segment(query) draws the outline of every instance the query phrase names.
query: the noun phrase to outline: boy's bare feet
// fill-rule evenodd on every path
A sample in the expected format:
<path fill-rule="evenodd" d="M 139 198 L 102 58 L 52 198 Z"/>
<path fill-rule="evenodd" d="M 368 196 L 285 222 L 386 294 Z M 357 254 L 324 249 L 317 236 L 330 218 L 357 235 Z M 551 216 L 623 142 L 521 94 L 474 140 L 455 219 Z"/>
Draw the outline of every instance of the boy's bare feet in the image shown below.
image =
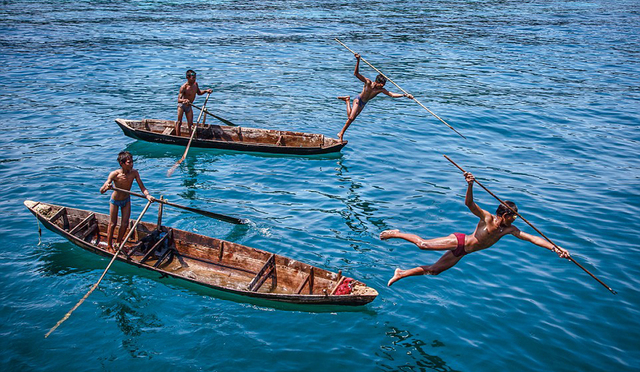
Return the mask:
<path fill-rule="evenodd" d="M 393 230 L 386 230 L 380 233 L 380 239 L 382 240 L 386 240 L 390 238 L 394 238 L 396 234 L 400 232 L 399 230 L 395 229 Z"/>
<path fill-rule="evenodd" d="M 394 272 L 394 276 L 389 280 L 387 285 L 390 286 L 395 282 L 402 278 L 401 274 L 402 274 L 403 271 L 401 270 L 402 269 L 396 268 Z"/>
<path fill-rule="evenodd" d="M 350 96 L 341 96 L 337 97 L 337 98 L 346 102 L 350 101 Z"/>

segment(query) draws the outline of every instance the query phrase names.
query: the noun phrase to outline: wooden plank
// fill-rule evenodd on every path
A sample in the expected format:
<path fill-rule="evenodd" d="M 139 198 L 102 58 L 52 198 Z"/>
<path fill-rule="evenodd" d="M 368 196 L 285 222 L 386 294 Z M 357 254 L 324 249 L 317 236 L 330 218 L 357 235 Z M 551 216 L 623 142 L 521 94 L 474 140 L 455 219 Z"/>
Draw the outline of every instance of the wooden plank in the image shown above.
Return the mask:
<path fill-rule="evenodd" d="M 258 273 L 249 284 L 248 289 L 255 292 L 259 290 L 259 289 L 269 276 L 273 276 L 275 281 L 275 254 L 272 254 Z"/>
<path fill-rule="evenodd" d="M 170 135 L 174 132 L 174 128 L 168 127 L 166 127 L 162 133 L 162 135 Z"/>
<path fill-rule="evenodd" d="M 337 289 L 342 283 L 346 277 L 342 276 L 344 277 L 341 277 L 337 284 L 336 284 L 332 290 L 331 289 L 330 295 L 334 295 L 334 294 Z"/>
<path fill-rule="evenodd" d="M 208 260 L 204 258 L 192 256 L 184 253 L 179 252 L 178 251 L 177 256 L 186 258 L 206 263 L 221 267 L 244 272 L 254 275 L 257 275 L 257 273 L 253 271 L 238 267 L 223 264 L 209 260 Z"/>
<path fill-rule="evenodd" d="M 300 294 L 300 293 L 304 287 L 308 282 L 309 280 L 310 274 L 307 274 L 305 277 L 305 278 L 298 287 L 295 292 L 296 294 Z"/>
<path fill-rule="evenodd" d="M 312 294 L 313 290 L 314 278 L 314 268 L 310 266 L 310 271 L 307 275 L 303 281 L 296 290 L 296 294 L 300 294 L 302 290 L 306 284 L 309 284 L 309 294 Z"/>
<path fill-rule="evenodd" d="M 69 230 L 69 234 L 73 235 L 82 228 L 91 220 L 95 218 L 95 213 L 92 213 L 88 216 L 78 224 L 70 231 Z"/>
<path fill-rule="evenodd" d="M 86 231 L 86 232 L 79 237 L 83 240 L 86 240 L 91 234 L 95 233 L 98 228 L 98 226 L 97 222 L 94 222 Z"/>
<path fill-rule="evenodd" d="M 66 207 L 63 207 L 57 211 L 50 219 L 49 217 L 49 222 L 54 223 L 58 220 L 57 219 L 61 217 L 62 215 L 67 213 L 67 211 Z"/>

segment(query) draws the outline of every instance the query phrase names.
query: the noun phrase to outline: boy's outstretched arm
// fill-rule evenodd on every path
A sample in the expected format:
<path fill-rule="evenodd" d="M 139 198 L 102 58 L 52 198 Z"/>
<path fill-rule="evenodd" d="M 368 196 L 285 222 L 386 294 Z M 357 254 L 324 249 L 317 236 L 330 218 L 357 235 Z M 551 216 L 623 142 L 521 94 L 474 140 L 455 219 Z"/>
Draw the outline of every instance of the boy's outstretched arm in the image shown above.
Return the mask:
<path fill-rule="evenodd" d="M 357 60 L 356 65 L 354 71 L 354 76 L 355 76 L 361 81 L 366 84 L 368 79 L 359 73 L 360 56 L 359 54 L 355 54 L 356 60 Z"/>
<path fill-rule="evenodd" d="M 467 182 L 468 186 L 465 197 L 465 204 L 472 213 L 481 219 L 484 219 L 491 216 L 488 212 L 480 208 L 475 202 L 473 196 L 473 185 L 476 178 L 470 173 L 465 171 L 464 175 Z"/>
<path fill-rule="evenodd" d="M 414 97 L 410 94 L 402 94 L 389 92 L 389 91 L 385 89 L 381 91 L 383 92 L 382 93 L 393 98 L 408 97 L 409 99 L 413 99 Z"/>
<path fill-rule="evenodd" d="M 568 251 L 560 247 L 555 246 L 546 240 L 540 237 L 536 236 L 523 232 L 518 229 L 511 234 L 522 240 L 527 241 L 539 246 L 550 250 L 558 254 L 559 257 L 564 258 L 569 258 L 570 254 Z"/>

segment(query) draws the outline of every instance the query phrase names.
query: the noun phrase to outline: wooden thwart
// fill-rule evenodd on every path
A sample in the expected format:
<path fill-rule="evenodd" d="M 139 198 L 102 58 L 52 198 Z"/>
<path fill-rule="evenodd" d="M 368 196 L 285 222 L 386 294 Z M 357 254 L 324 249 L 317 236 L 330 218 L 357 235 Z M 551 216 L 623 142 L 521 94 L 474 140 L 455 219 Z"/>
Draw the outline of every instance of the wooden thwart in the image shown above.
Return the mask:
<path fill-rule="evenodd" d="M 63 207 L 54 214 L 49 220 L 51 223 L 55 223 L 62 215 L 63 219 L 63 229 L 68 231 L 69 229 L 69 223 L 68 218 L 67 211 L 66 207 Z"/>
<path fill-rule="evenodd" d="M 269 277 L 272 277 L 272 287 L 275 287 L 277 284 L 277 280 L 275 262 L 275 254 L 271 254 L 270 258 L 267 261 L 262 268 L 249 284 L 248 289 L 250 291 L 257 292 L 260 288 Z"/>
<path fill-rule="evenodd" d="M 87 224 L 93 219 L 95 219 L 95 213 L 92 213 L 88 216 L 73 228 L 69 233 L 73 235 Z"/>
<path fill-rule="evenodd" d="M 310 271 L 302 282 L 296 290 L 295 294 L 300 294 L 305 286 L 306 285 L 308 284 L 309 292 L 309 294 L 313 294 L 314 278 L 314 272 L 313 268 L 310 268 Z"/>

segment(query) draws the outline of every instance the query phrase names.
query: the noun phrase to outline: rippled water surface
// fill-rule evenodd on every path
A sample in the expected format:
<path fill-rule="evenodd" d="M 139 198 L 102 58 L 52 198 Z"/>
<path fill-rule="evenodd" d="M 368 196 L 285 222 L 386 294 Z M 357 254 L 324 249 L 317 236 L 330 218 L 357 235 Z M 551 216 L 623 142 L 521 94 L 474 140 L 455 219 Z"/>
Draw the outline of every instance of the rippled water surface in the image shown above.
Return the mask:
<path fill-rule="evenodd" d="M 637 243 L 640 207 L 640 113 L 640 3 L 636 1 L 467 1 L 341 2 L 331 0 L 314 2 L 148 1 L 5 1 L 0 4 L 0 94 L 4 118 L 0 143 L 0 240 L 0 371 L 127 370 L 464 371 L 632 371 L 640 365 L 640 248 Z M 364 308 L 289 308 L 225 295 L 115 263 L 96 292 L 47 340 L 42 337 L 96 282 L 108 262 L 45 230 L 39 245 L 36 221 L 22 204 L 26 198 L 106 213 L 109 199 L 98 192 L 122 149 L 130 151 L 148 189 L 177 203 L 252 220 L 247 230 L 179 210 L 166 209 L 165 224 L 267 250 L 362 280 L 381 293 L 376 300 Z M 334 97 L 359 93 L 362 85 L 353 75 L 355 58 L 334 40 L 336 36 L 467 137 L 465 141 L 412 101 L 382 96 L 371 101 L 346 134 L 349 145 L 337 156 L 277 156 L 194 149 L 170 179 L 165 175 L 185 149 L 126 138 L 114 123 L 115 117 L 174 119 L 177 92 L 187 68 L 196 70 L 201 88 L 214 88 L 208 106 L 222 117 L 245 126 L 336 135 L 346 120 L 345 104 Z M 558 244 L 568 249 L 579 263 L 617 291 L 616 297 L 575 265 L 543 249 L 508 236 L 488 250 L 466 256 L 457 266 L 438 276 L 407 278 L 389 288 L 385 285 L 396 267 L 408 268 L 434 262 L 442 254 L 421 251 L 407 241 L 379 241 L 379 232 L 394 227 L 426 237 L 472 232 L 477 220 L 464 206 L 465 183 L 460 171 L 442 157 L 447 154 L 500 197 L 516 201 L 523 215 Z M 490 212 L 498 203 L 481 188 L 475 188 L 476 202 Z M 135 199 L 132 215 L 139 214 L 144 203 Z M 372 79 L 376 73 L 364 64 L 361 73 Z M 519 219 L 515 224 L 528 233 L 536 233 Z"/>

